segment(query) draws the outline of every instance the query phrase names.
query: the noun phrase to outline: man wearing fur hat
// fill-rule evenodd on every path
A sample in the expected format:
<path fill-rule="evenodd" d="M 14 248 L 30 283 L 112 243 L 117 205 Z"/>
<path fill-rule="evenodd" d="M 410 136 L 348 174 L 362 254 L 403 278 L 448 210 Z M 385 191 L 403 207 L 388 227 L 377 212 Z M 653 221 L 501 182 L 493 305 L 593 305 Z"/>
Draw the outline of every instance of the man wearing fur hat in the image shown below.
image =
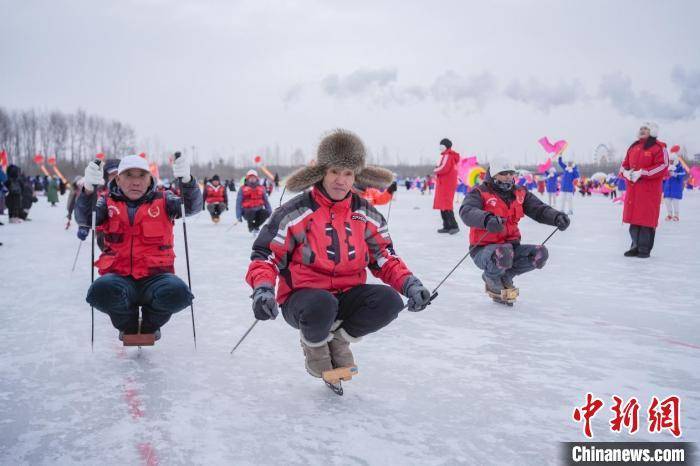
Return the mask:
<path fill-rule="evenodd" d="M 169 191 L 158 191 L 149 170 L 148 161 L 137 155 L 129 155 L 120 161 L 116 177 L 107 185 L 108 195 L 97 197 L 94 187 L 103 184 L 102 170 L 98 163 L 90 162 L 85 170 L 83 192 L 76 201 L 75 216 L 80 225 L 79 238 L 84 241 L 92 221 L 91 213 L 94 205 L 96 230 L 104 232 L 105 249 L 95 264 L 101 277 L 94 281 L 89 290 L 86 299 L 88 303 L 109 316 L 115 328 L 119 329 L 119 338 L 136 333 L 153 334 L 156 340 L 160 337 L 160 327 L 170 319 L 171 315 L 190 305 L 193 297 L 185 283 L 174 274 L 173 220 L 180 217 L 183 202 L 186 214 L 200 212 L 202 204 L 202 196 L 196 181 L 190 174 L 189 163 L 185 157 L 177 158 L 172 166 L 175 177 L 182 179 L 182 198 Z M 142 307 L 142 321 L 139 327 L 139 307 Z"/>
<path fill-rule="evenodd" d="M 460 216 L 466 225 L 470 227 L 470 254 L 475 264 L 484 271 L 482 277 L 485 283 L 487 293 L 497 302 L 511 305 L 517 296 L 517 291 L 513 282 L 515 276 L 537 269 L 543 268 L 548 258 L 548 249 L 543 245 L 521 244 L 521 236 L 518 223 L 526 215 L 539 223 L 556 226 L 562 231 L 568 228 L 570 221 L 567 215 L 545 204 L 525 188 L 515 184 L 516 168 L 508 161 L 494 160 L 490 165 L 485 181 L 469 193 L 465 198 L 460 208 Z"/>
<path fill-rule="evenodd" d="M 460 159 L 460 155 L 452 149 L 452 143 L 449 139 L 445 138 L 440 141 L 441 157 L 440 163 L 434 170 L 437 179 L 433 209 L 440 210 L 443 223 L 443 228 L 439 229 L 437 233 L 442 233 L 455 234 L 459 232 L 459 227 L 454 215 L 454 197 L 458 182 L 458 164 Z"/>
<path fill-rule="evenodd" d="M 352 191 L 354 182 L 369 187 L 384 188 L 392 182 L 393 175 L 386 170 L 365 165 L 365 146 L 356 135 L 344 130 L 336 130 L 320 141 L 315 165 L 305 167 L 292 174 L 286 184 L 288 191 L 297 192 L 312 188 L 287 202 L 277 209 L 254 243 L 246 280 L 254 290 L 252 305 L 256 320 L 274 319 L 278 314 L 278 303 L 288 324 L 300 330 L 307 371 L 314 377 L 322 377 L 323 373 L 334 369 L 356 366 L 349 344 L 388 325 L 404 307 L 399 292 L 409 298 L 408 310 L 421 312 L 429 303 L 430 293 L 395 253 L 385 219 L 371 204 Z M 389 286 L 366 283 L 366 268 Z"/>
<path fill-rule="evenodd" d="M 665 143 L 657 140 L 658 130 L 658 124 L 651 122 L 645 122 L 640 127 L 637 140 L 629 148 L 621 167 L 621 173 L 629 182 L 624 203 L 623 222 L 630 224 L 629 230 L 632 241 L 631 248 L 623 254 L 627 257 L 649 258 L 654 244 L 655 232 L 658 222 L 662 193 L 662 185 L 668 171 L 668 156 Z"/>
<path fill-rule="evenodd" d="M 268 219 L 272 212 L 268 197 L 268 194 L 264 186 L 260 184 L 260 180 L 256 170 L 252 169 L 246 173 L 245 182 L 237 194 L 236 211 L 236 215 L 239 222 L 246 218 L 249 232 L 258 233 L 263 223 Z"/>

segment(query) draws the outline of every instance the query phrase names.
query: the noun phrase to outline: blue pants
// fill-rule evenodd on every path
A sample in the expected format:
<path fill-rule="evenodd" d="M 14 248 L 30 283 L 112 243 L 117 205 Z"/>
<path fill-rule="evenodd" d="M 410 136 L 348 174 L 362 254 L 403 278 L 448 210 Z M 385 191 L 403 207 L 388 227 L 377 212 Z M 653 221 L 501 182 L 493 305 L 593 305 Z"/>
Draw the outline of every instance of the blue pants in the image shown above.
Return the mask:
<path fill-rule="evenodd" d="M 86 298 L 87 302 L 99 310 L 109 315 L 114 327 L 128 334 L 138 332 L 138 307 L 142 307 L 142 333 L 151 333 L 158 329 L 170 319 L 171 315 L 189 306 L 194 297 L 190 292 L 188 287 L 176 274 L 164 273 L 136 280 L 131 277 L 112 274 L 107 274 L 99 278 L 91 285 Z"/>
<path fill-rule="evenodd" d="M 539 245 L 535 245 L 503 243 L 504 244 L 492 244 L 478 248 L 472 253 L 472 258 L 474 262 L 480 269 L 484 270 L 486 276 L 494 280 L 499 281 L 502 276 L 507 275 L 511 280 L 514 276 L 529 272 L 535 269 L 540 269 L 544 267 L 548 258 L 548 252 L 545 246 Z"/>

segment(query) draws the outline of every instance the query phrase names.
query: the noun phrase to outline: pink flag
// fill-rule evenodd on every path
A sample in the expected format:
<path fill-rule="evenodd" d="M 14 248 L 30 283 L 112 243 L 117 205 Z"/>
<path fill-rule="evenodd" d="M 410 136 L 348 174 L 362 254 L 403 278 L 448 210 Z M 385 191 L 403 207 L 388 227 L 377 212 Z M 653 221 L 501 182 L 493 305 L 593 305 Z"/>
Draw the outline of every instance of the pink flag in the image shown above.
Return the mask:
<path fill-rule="evenodd" d="M 547 172 L 552 165 L 552 161 L 550 157 L 546 162 L 542 164 L 538 164 L 538 171 L 539 173 L 543 173 Z"/>
<path fill-rule="evenodd" d="M 468 175 L 472 167 L 476 166 L 478 164 L 476 155 L 471 157 L 466 157 L 459 160 L 458 167 L 458 178 L 466 184 Z"/>
<path fill-rule="evenodd" d="M 568 143 L 564 140 L 560 140 L 553 144 L 550 142 L 546 136 L 545 136 L 537 140 L 548 154 L 558 154 L 562 152 L 565 148 Z"/>

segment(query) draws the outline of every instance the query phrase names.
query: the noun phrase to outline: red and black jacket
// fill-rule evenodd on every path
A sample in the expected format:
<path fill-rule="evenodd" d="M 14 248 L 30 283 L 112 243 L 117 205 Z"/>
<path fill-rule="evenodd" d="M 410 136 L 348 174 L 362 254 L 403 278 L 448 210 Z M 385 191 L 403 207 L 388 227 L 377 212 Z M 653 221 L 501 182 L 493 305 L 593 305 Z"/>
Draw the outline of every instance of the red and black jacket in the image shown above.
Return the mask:
<path fill-rule="evenodd" d="M 352 192 L 342 201 L 333 201 L 316 185 L 310 191 L 300 194 L 277 209 L 271 219 L 264 227 L 254 243 L 249 267 L 246 276 L 247 283 L 253 288 L 264 285 L 274 287 L 279 276 L 277 301 L 282 304 L 294 290 L 306 288 L 322 289 L 337 294 L 366 283 L 367 267 L 377 277 L 400 293 L 406 279 L 411 273 L 402 260 L 395 254 L 385 218 L 367 201 Z"/>

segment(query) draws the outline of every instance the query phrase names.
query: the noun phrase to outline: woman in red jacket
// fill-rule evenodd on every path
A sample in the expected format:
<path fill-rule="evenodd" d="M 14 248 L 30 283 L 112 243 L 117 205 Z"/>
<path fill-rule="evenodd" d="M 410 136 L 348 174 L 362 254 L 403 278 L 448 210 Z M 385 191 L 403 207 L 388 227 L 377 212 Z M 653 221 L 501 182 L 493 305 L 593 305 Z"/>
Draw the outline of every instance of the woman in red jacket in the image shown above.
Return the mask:
<path fill-rule="evenodd" d="M 307 371 L 314 377 L 321 377 L 324 372 L 343 367 L 355 367 L 355 362 L 349 344 L 388 325 L 404 307 L 399 292 L 409 298 L 408 310 L 421 312 L 429 303 L 430 293 L 395 253 L 385 219 L 369 202 L 351 191 L 355 182 L 364 186 L 385 187 L 392 181 L 392 173 L 377 167 L 365 166 L 365 147 L 357 135 L 339 129 L 323 139 L 318 147 L 316 164 L 301 169 L 291 175 L 286 184 L 287 190 L 295 192 L 311 189 L 295 197 L 278 208 L 255 241 L 246 280 L 254 290 L 252 307 L 257 320 L 275 319 L 279 302 L 285 320 L 293 327 L 300 330 Z M 389 286 L 366 283 L 367 269 Z"/>
<path fill-rule="evenodd" d="M 443 223 L 443 228 L 439 229 L 437 233 L 444 233 L 455 234 L 459 232 L 459 227 L 456 221 L 453 210 L 454 206 L 454 197 L 458 181 L 458 174 L 457 165 L 460 159 L 459 154 L 452 150 L 452 143 L 449 139 L 445 138 L 440 141 L 441 151 L 441 159 L 439 164 L 434 170 L 437 179 L 437 183 L 434 200 L 433 209 L 440 210 Z"/>
<path fill-rule="evenodd" d="M 662 193 L 662 184 L 668 170 L 668 156 L 665 143 L 657 140 L 658 124 L 651 122 L 646 122 L 640 127 L 638 140 L 629 147 L 620 172 L 629 181 L 624 203 L 623 222 L 631 225 L 629 229 L 632 240 L 631 248 L 623 256 L 630 257 L 648 258 L 654 245 L 655 229 L 658 223 Z"/>

